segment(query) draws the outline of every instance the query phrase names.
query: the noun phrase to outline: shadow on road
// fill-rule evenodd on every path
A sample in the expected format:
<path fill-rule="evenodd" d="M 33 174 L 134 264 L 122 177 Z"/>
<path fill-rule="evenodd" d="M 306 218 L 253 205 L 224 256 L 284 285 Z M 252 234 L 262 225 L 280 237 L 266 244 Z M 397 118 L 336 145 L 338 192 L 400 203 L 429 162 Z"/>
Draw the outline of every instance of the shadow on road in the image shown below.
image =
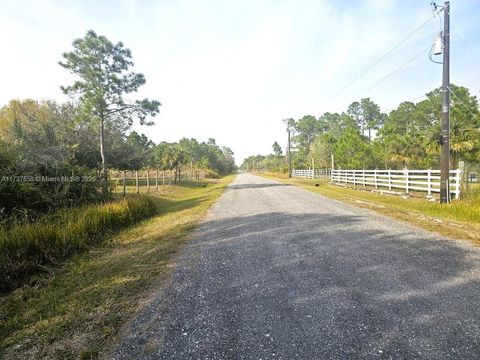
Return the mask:
<path fill-rule="evenodd" d="M 142 356 L 142 348 L 135 345 L 139 341 L 150 344 L 153 338 L 163 340 L 150 350 L 160 358 L 180 359 L 194 354 L 200 357 L 259 358 L 268 354 L 276 354 L 281 358 L 317 359 L 322 358 L 452 358 L 473 359 L 479 356 L 480 316 L 478 309 L 480 290 L 478 254 L 427 233 L 418 234 L 397 224 L 390 229 L 386 225 L 372 226 L 365 216 L 349 215 L 264 213 L 252 216 L 223 219 L 204 223 L 197 232 L 196 238 L 181 257 L 170 286 L 135 322 L 131 337 L 124 338 L 123 345 L 141 352 L 135 355 Z"/>

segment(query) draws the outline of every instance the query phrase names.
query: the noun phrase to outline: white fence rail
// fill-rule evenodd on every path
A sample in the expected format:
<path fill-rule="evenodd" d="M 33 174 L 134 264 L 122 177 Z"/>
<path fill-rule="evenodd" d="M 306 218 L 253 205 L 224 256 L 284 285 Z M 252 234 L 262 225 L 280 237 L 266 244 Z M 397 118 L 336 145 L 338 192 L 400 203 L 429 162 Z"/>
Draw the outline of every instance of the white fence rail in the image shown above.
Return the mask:
<path fill-rule="evenodd" d="M 310 179 L 319 178 L 330 178 L 331 176 L 331 170 L 329 169 L 317 169 L 311 170 L 313 169 L 307 170 L 294 170 L 296 169 L 292 170 L 292 177 L 297 178 L 306 178 Z"/>
<path fill-rule="evenodd" d="M 354 186 L 372 186 L 376 188 L 403 189 L 407 194 L 411 191 L 423 191 L 429 194 L 440 192 L 440 170 L 406 170 L 332 170 L 331 175 L 331 182 L 339 184 L 351 184 Z M 456 200 L 460 197 L 461 181 L 461 169 L 450 171 L 450 193 L 454 195 Z"/>

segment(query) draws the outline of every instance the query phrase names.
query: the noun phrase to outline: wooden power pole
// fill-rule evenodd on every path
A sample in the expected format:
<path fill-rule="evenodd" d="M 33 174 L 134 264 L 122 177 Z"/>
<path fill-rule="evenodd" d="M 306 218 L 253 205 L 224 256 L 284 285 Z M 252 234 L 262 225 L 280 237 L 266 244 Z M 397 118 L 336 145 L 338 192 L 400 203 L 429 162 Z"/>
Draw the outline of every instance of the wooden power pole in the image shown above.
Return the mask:
<path fill-rule="evenodd" d="M 291 149 L 291 132 L 289 120 L 287 120 L 287 125 L 288 141 L 288 145 L 287 149 L 288 155 L 288 177 L 291 178 L 292 174 Z"/>
<path fill-rule="evenodd" d="M 445 0 L 444 7 L 443 51 L 443 77 L 442 90 L 443 96 L 441 129 L 441 168 L 440 191 L 440 203 L 448 203 L 450 199 L 449 182 L 450 154 L 450 98 L 449 94 L 450 88 L 449 77 L 449 64 L 450 56 L 449 52 L 450 48 L 450 2 Z"/>

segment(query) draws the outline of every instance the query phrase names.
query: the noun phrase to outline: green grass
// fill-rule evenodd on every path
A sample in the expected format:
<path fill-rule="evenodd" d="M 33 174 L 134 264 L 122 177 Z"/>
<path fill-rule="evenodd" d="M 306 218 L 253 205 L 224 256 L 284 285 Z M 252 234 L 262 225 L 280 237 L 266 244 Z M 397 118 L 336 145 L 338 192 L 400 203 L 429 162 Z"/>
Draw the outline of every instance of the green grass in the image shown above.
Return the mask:
<path fill-rule="evenodd" d="M 47 358 L 57 359 L 96 358 L 105 354 L 114 341 L 119 330 L 149 298 L 151 291 L 162 285 L 170 273 L 172 260 L 197 224 L 233 177 L 228 177 L 220 180 L 181 184 L 181 186 L 167 186 L 163 193 L 153 193 L 149 196 L 159 208 L 159 214 L 110 237 L 100 245 L 73 256 L 62 265 L 50 268 L 48 274 L 36 275 L 36 281 L 25 285 L 0 298 L 0 358 L 12 359 Z"/>
<path fill-rule="evenodd" d="M 331 198 L 343 201 L 359 207 L 369 208 L 383 214 L 413 223 L 431 231 L 435 231 L 454 238 L 469 239 L 480 244 L 480 189 L 471 189 L 462 199 L 453 201 L 449 204 L 441 204 L 437 202 L 430 202 L 424 198 L 403 198 L 397 195 L 375 193 L 359 189 L 354 189 L 330 184 L 328 180 L 320 179 L 288 179 L 286 175 L 269 173 L 260 175 L 287 183 L 299 186 L 310 191 L 316 192 Z"/>
<path fill-rule="evenodd" d="M 136 196 L 122 200 L 59 211 L 46 217 L 40 222 L 16 225 L 8 229 L 0 229 L 0 292 L 4 293 L 17 286 L 31 275 L 44 269 L 46 265 L 58 264 L 71 255 L 81 251 L 88 246 L 101 242 L 107 233 L 116 231 L 136 222 L 157 214 L 157 206 L 150 198 L 143 196 Z"/>

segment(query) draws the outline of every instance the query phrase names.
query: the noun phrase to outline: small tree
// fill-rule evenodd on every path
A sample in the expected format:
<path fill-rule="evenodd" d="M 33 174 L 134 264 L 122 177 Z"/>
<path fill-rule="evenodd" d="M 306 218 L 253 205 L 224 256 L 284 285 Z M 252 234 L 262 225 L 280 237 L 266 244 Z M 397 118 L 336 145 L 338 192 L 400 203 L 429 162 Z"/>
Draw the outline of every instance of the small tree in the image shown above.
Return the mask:
<path fill-rule="evenodd" d="M 146 121 L 147 115 L 155 116 L 159 111 L 160 102 L 155 100 L 151 101 L 147 99 L 132 101 L 126 101 L 124 95 L 137 91 L 141 85 L 145 84 L 145 79 L 142 73 L 129 72 L 129 68 L 133 65 L 130 50 L 124 47 L 121 42 L 114 44 L 105 37 L 97 35 L 94 31 L 89 30 L 84 38 L 75 40 L 73 44 L 74 50 L 63 54 L 65 62 L 59 62 L 60 65 L 79 77 L 71 86 L 61 87 L 65 93 L 74 96 L 78 96 L 83 109 L 90 119 L 98 122 L 99 130 L 99 142 L 102 165 L 103 193 L 108 192 L 108 183 L 105 147 L 105 125 L 113 121 L 123 123 L 126 128 L 130 127 L 134 119 L 139 119 L 140 124 L 153 125 L 152 121 Z"/>
<path fill-rule="evenodd" d="M 274 155 L 281 156 L 283 153 L 281 146 L 279 145 L 277 141 L 275 141 L 272 146 Z"/>

